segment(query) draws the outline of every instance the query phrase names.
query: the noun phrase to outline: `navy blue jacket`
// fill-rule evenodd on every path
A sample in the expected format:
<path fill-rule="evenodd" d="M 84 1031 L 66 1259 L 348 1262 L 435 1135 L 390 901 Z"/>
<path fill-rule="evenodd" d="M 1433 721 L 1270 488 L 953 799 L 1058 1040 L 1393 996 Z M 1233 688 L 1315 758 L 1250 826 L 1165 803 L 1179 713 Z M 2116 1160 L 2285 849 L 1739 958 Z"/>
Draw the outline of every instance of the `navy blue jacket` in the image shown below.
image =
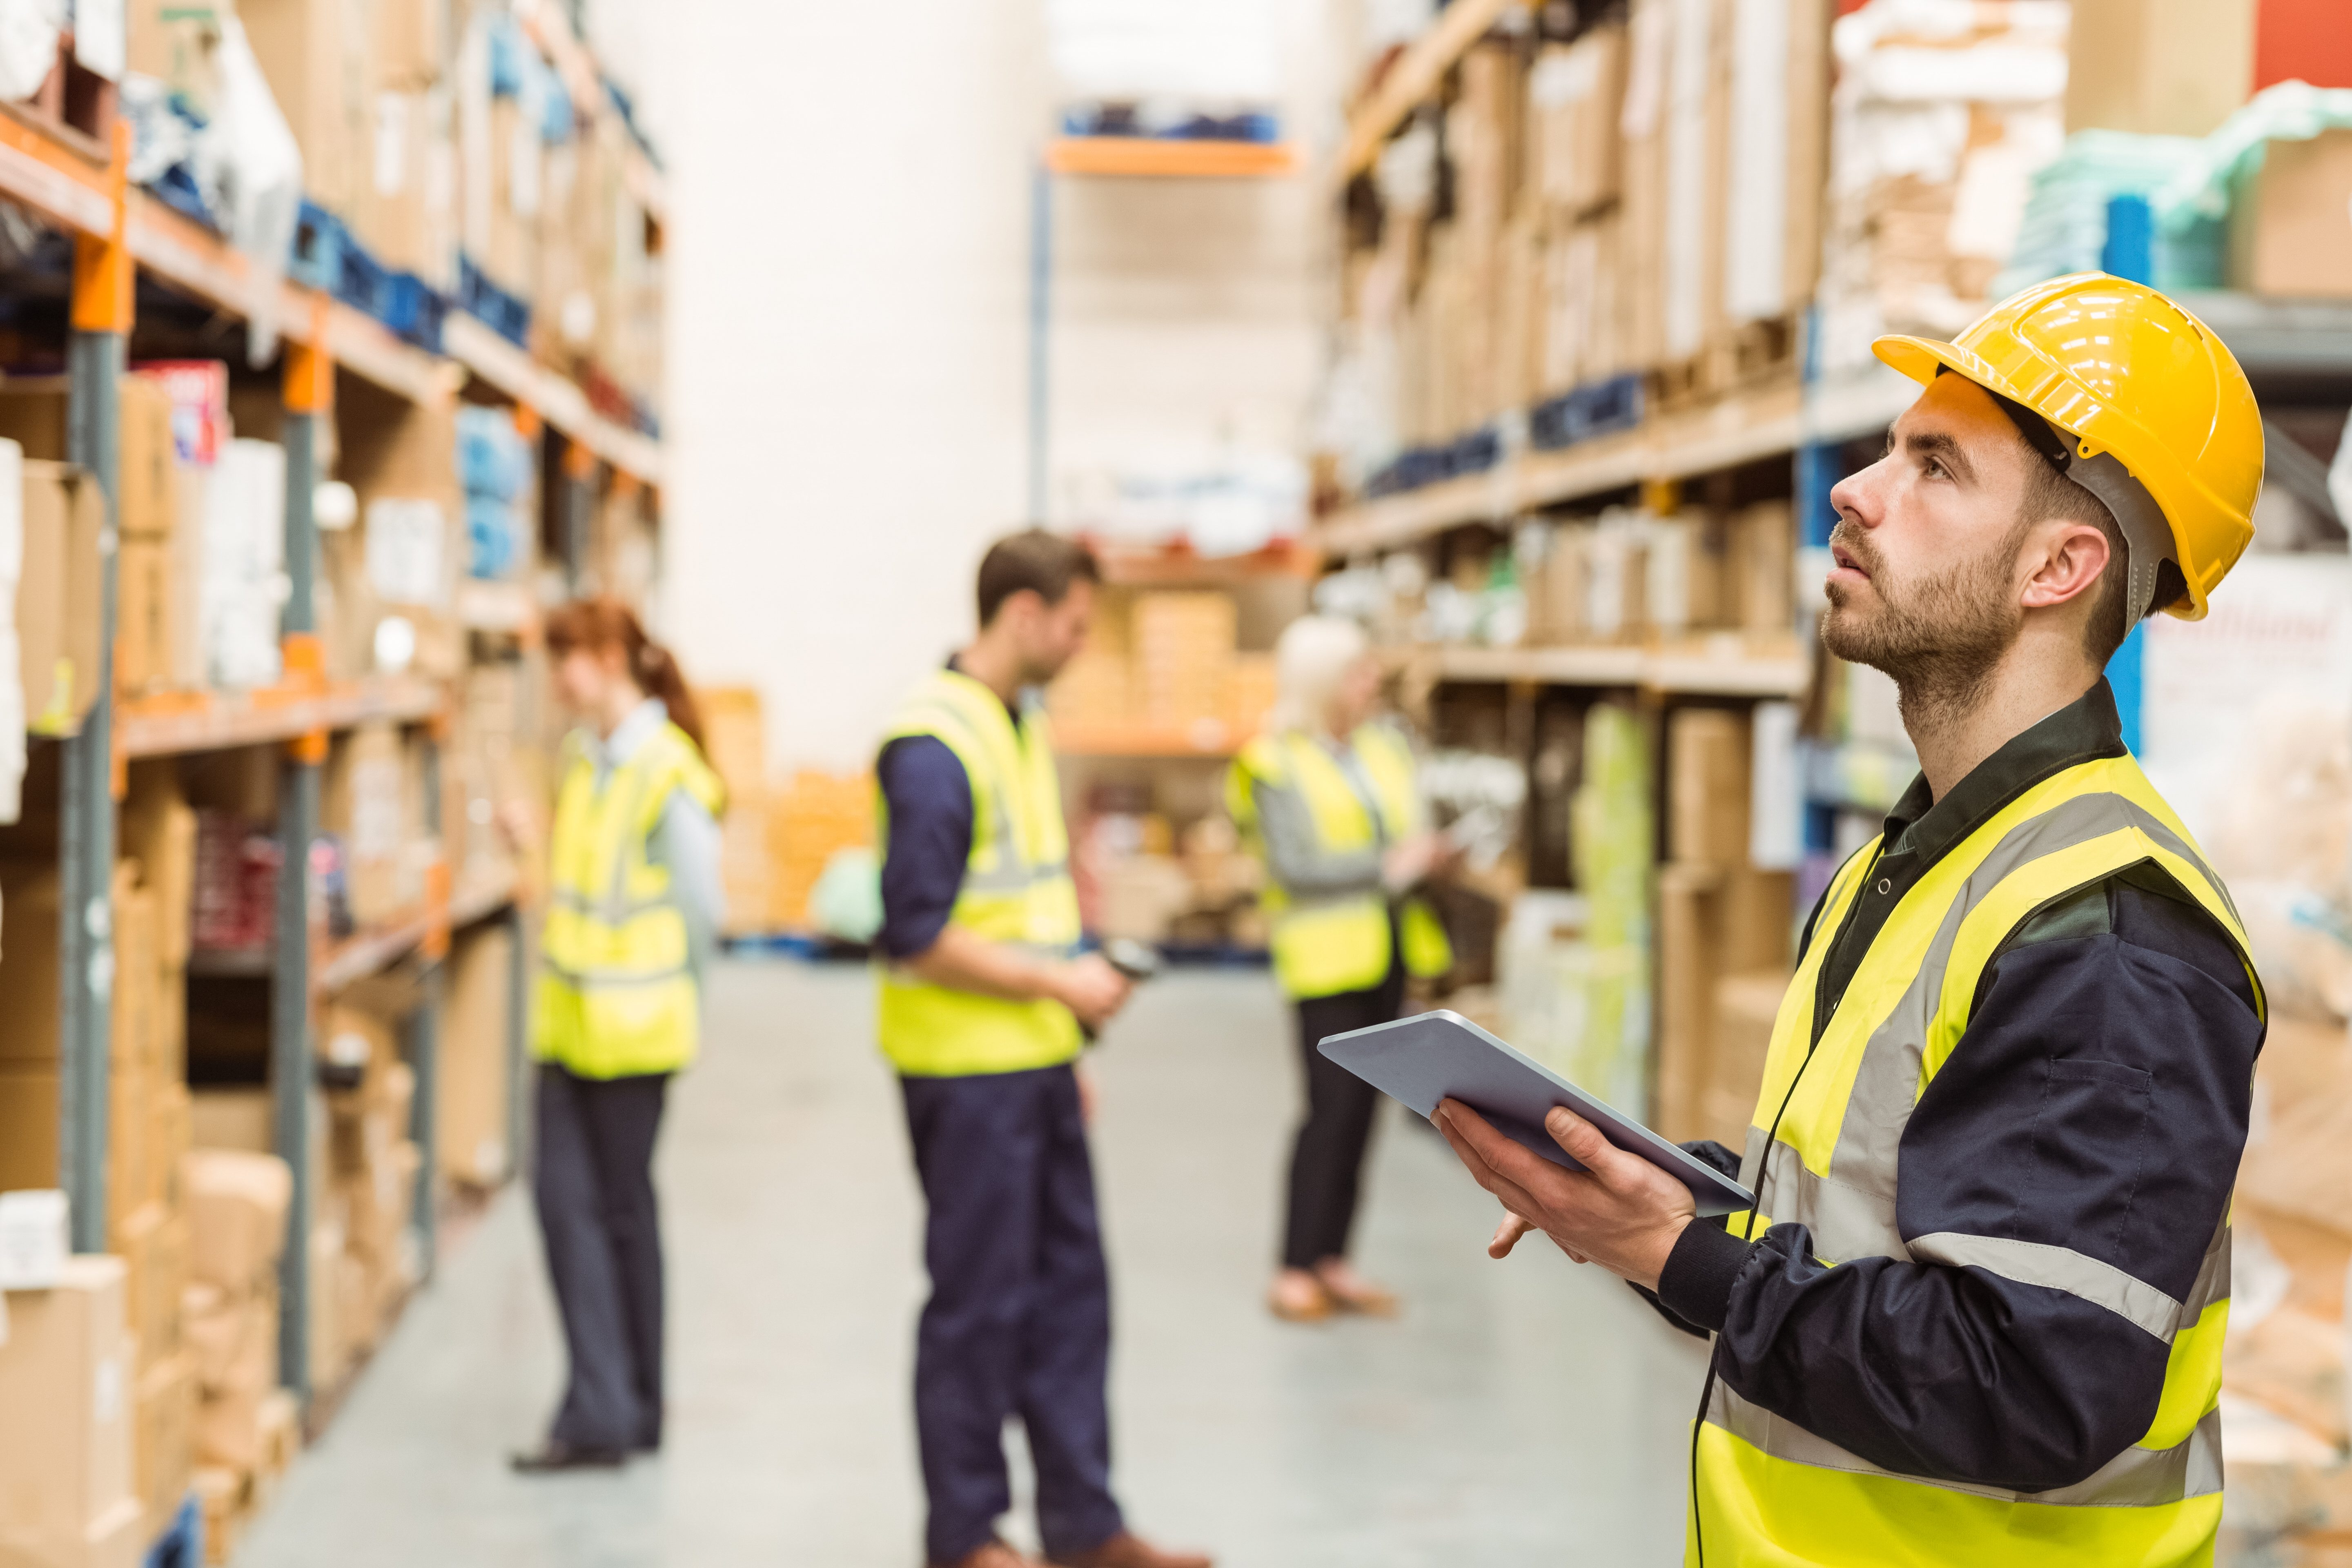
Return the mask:
<path fill-rule="evenodd" d="M 2184 1300 L 2230 1200 L 2248 1128 L 2253 1068 L 2264 1034 L 2252 980 L 2223 929 L 2164 873 L 2146 865 L 2119 872 L 2033 915 L 1998 952 L 1982 976 L 1969 1028 L 1920 1098 L 1899 1145 L 1897 1223 L 1904 1235 L 1957 1232 L 2047 1243 L 2095 1257 Z M 1746 1398 L 1885 1469 L 2026 1492 L 2076 1484 L 2147 1434 L 2156 1414 L 2169 1352 L 2165 1343 L 2108 1309 L 2056 1289 L 2015 1282 L 1980 1269 L 1874 1258 L 1822 1265 L 1805 1226 L 1779 1224 L 1750 1244 L 1716 1222 L 1691 1225 L 1673 1249 L 1654 1300 L 1679 1327 L 1718 1333 L 1716 1372 Z M 1822 968 L 1815 1040 L 1903 889 L 2025 789 L 2069 765 L 2125 752 L 2112 695 L 2105 683 L 2011 742 L 1938 802 L 1918 779 L 1888 816 L 1878 875 L 1895 880 L 1895 896 L 1857 902 Z M 1728 1173 L 1739 1163 L 1733 1152 L 1709 1142 L 1692 1151 Z"/>

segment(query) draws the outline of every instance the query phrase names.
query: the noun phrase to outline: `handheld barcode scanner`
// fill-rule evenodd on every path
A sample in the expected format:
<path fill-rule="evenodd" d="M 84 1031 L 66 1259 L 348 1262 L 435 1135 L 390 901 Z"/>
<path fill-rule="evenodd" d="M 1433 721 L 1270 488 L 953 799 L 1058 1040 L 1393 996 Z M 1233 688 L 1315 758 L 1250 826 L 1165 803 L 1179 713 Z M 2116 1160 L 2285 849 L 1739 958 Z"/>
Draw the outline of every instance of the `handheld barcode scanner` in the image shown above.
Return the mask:
<path fill-rule="evenodd" d="M 1100 950 L 1102 957 L 1118 972 L 1131 983 L 1139 984 L 1157 977 L 1164 967 L 1164 962 L 1158 951 L 1147 944 L 1129 938 L 1114 938 L 1104 942 Z M 1082 1031 L 1087 1045 L 1095 1044 L 1098 1037 L 1097 1031 L 1084 1027 Z"/>

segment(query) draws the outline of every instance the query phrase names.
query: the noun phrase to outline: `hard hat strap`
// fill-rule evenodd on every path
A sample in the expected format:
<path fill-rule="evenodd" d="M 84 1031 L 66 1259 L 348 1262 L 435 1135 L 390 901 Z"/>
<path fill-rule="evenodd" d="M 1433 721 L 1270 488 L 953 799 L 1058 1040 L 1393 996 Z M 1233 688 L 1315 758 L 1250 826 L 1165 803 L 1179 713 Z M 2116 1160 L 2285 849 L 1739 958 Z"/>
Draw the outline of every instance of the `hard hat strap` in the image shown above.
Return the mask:
<path fill-rule="evenodd" d="M 2083 457 L 2079 446 L 2030 408 L 1990 388 L 1985 388 L 2031 447 L 2062 477 L 2080 486 L 2105 505 L 2123 533 L 2126 547 L 2126 626 L 2135 625 L 2151 611 L 2163 562 L 2178 562 L 2171 527 L 2152 495 L 2112 453 Z"/>

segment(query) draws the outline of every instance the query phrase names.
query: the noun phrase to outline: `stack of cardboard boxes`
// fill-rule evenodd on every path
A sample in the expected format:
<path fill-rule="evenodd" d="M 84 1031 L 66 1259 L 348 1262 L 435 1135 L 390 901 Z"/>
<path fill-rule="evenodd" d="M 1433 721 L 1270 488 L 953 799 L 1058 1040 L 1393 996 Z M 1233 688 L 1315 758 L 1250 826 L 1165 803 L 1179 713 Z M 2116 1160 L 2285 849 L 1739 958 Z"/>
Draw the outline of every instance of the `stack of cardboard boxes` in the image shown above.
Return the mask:
<path fill-rule="evenodd" d="M 275 1156 L 244 1151 L 199 1148 L 185 1157 L 183 1181 L 190 1223 L 192 1282 L 186 1289 L 183 1331 L 199 1394 L 195 1423 L 195 1489 L 204 1506 L 208 1552 L 215 1562 L 227 1560 L 240 1531 L 282 1473 L 299 1437 L 292 1397 L 279 1387 L 278 1262 L 286 1243 L 291 1173 Z"/>
<path fill-rule="evenodd" d="M 1391 143 L 1351 209 L 1344 293 L 1353 350 L 1342 372 L 1362 383 L 1379 409 L 1370 442 L 1349 438 L 1360 483 L 1426 481 L 1460 469 L 1413 460 L 1415 454 L 1456 447 L 1504 416 L 1633 372 L 1650 373 L 1652 394 L 1667 405 L 1705 399 L 1762 378 L 1795 381 L 1797 320 L 1812 295 L 1821 250 L 1832 11 L 1827 0 L 1635 0 L 1629 16 L 1549 37 L 1496 35 L 1473 47 L 1457 65 L 1441 120 L 1425 119 Z M 1385 442 L 1395 463 L 1370 459 Z M 1541 431 L 1538 445 L 1570 438 Z"/>
<path fill-rule="evenodd" d="M 1792 511 L 1788 501 L 1767 501 L 1736 509 L 1687 506 L 1664 511 L 1627 507 L 1534 527 L 1534 535 L 1521 534 L 1526 640 L 1539 645 L 1655 642 L 1729 633 L 1759 644 L 1785 645 L 1794 626 L 1795 542 Z"/>
<path fill-rule="evenodd" d="M 372 721 L 334 737 L 321 778 L 320 829 L 338 838 L 351 921 L 360 931 L 383 929 L 423 913 L 432 870 L 442 858 L 438 837 L 428 833 L 425 825 L 425 786 L 422 738 L 388 722 Z"/>
<path fill-rule="evenodd" d="M 726 900 L 724 928 L 729 934 L 752 934 L 771 929 L 771 905 L 767 820 L 771 806 L 767 784 L 766 742 L 762 705 L 758 691 L 748 688 L 702 688 L 694 694 L 705 727 L 705 755 L 724 784 L 728 798 L 722 823 L 721 870 Z"/>
<path fill-rule="evenodd" d="M 527 1005 L 527 994 L 519 995 L 514 982 L 516 933 L 507 923 L 492 922 L 456 933 L 445 963 L 436 1074 L 436 1133 L 440 1177 L 461 1192 L 480 1193 L 499 1185 L 512 1171 L 514 1155 L 511 1116 L 512 1063 L 509 1043 L 515 1008 Z"/>
<path fill-rule="evenodd" d="M 2057 154 L 2063 135 L 2069 37 L 2066 8 L 2018 0 L 1921 6 L 1876 0 L 1838 22 L 1838 58 L 1822 306 L 1822 362 L 1832 370 L 1870 365 L 1869 342 L 1881 332 L 1918 331 L 1947 337 L 1982 313 L 1992 281 L 2014 248 L 2033 172 Z"/>
<path fill-rule="evenodd" d="M 1209 747 L 1236 745 L 1258 731 L 1276 694 L 1271 656 L 1237 650 L 1240 610 L 1234 595 L 1214 591 L 1113 591 L 1100 594 L 1088 643 L 1050 688 L 1049 700 L 1056 730 L 1075 749 L 1139 730 L 1162 738 L 1173 736 Z"/>
<path fill-rule="evenodd" d="M 373 1346 L 419 1276 L 419 1261 L 411 1227 L 421 1156 L 410 1137 L 415 1086 L 414 1071 L 401 1060 L 394 1020 L 349 996 L 327 1013 L 321 1051 L 339 1087 L 324 1097 L 328 1114 L 322 1195 L 313 1242 L 312 1291 L 332 1304 L 324 1322 L 315 1311 L 311 1354 L 314 1387 L 333 1389 Z"/>
<path fill-rule="evenodd" d="M 1742 1148 L 1762 1073 L 1764 1051 L 1790 973 L 1793 882 L 1789 871 L 1759 869 L 1751 863 L 1752 716 L 1740 709 L 1686 708 L 1672 712 L 1666 723 L 1668 854 L 1658 880 L 1657 1125 L 1669 1138 L 1713 1138 L 1736 1150 Z"/>
<path fill-rule="evenodd" d="M 877 791 L 871 773 L 836 773 L 803 768 L 771 795 L 766 822 L 770 930 L 805 930 L 814 922 L 812 899 L 821 879 L 838 856 L 870 848 L 874 844 Z"/>
<path fill-rule="evenodd" d="M 135 1484 L 132 1390 L 137 1350 L 125 1326 L 126 1273 L 119 1258 L 91 1256 L 59 1258 L 37 1287 L 6 1290 L 7 1337 L 0 1350 L 0 1560 L 54 1568 L 136 1568 L 149 1542 L 148 1520 Z"/>

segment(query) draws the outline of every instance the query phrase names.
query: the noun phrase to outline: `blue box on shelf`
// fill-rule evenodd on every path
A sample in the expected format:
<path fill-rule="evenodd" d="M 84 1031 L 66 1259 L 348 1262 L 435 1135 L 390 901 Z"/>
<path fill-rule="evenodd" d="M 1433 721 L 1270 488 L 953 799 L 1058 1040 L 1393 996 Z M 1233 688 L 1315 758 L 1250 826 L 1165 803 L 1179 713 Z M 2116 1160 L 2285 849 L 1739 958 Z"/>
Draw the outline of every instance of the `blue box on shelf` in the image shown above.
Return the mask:
<path fill-rule="evenodd" d="M 300 204 L 286 276 L 293 282 L 332 294 L 339 293 L 342 277 L 344 250 L 352 245 L 346 226 L 331 214 L 305 198 Z"/>
<path fill-rule="evenodd" d="M 528 303 L 493 283 L 471 258 L 461 254 L 459 260 L 459 286 L 456 301 L 457 306 L 519 347 L 528 347 L 530 311 Z"/>
<path fill-rule="evenodd" d="M 1642 421 L 1643 406 L 1643 378 L 1638 374 L 1625 374 L 1581 386 L 1537 405 L 1529 413 L 1529 443 L 1538 449 L 1559 449 L 1592 438 L 1635 428 Z"/>

